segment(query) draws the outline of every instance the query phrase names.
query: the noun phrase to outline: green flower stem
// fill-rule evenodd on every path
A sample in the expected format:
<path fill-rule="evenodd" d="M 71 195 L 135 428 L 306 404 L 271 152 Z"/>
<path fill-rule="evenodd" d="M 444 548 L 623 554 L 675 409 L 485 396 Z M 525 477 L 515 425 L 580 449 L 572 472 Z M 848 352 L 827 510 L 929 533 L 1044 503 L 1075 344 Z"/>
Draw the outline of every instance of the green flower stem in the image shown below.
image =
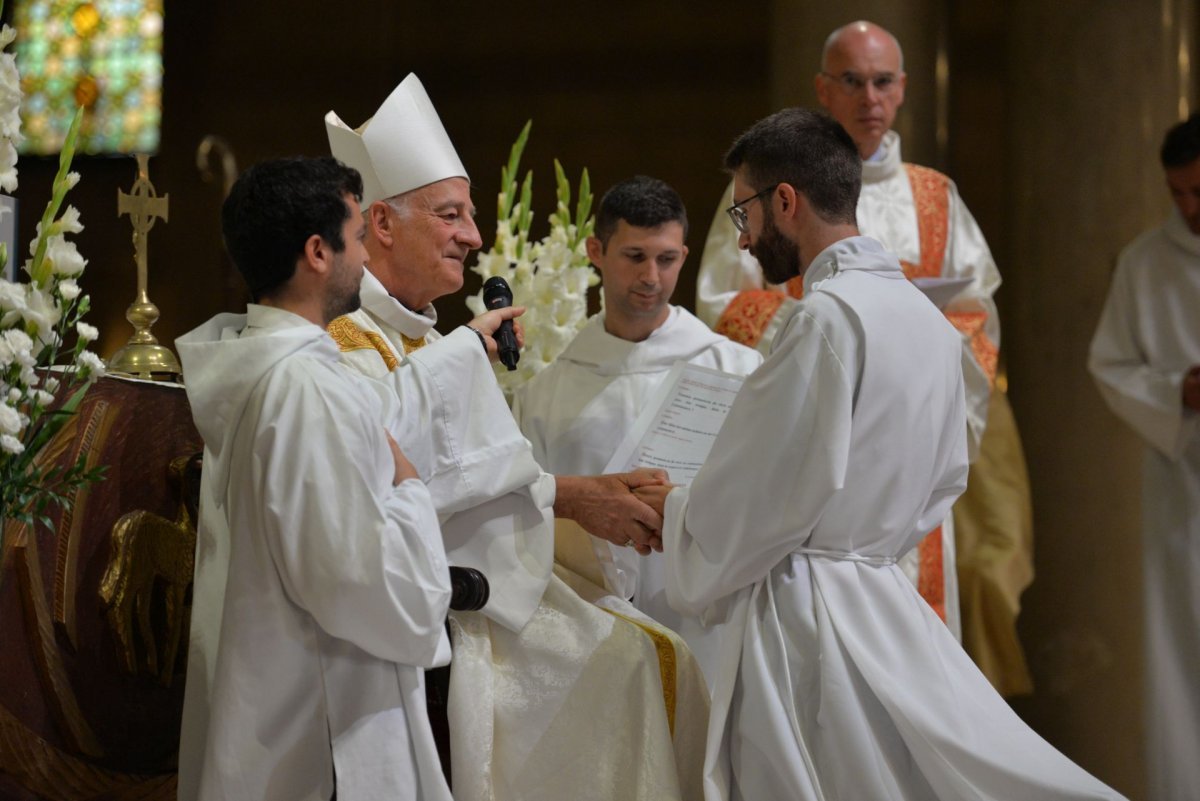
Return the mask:
<path fill-rule="evenodd" d="M 51 227 L 57 216 L 68 189 L 67 176 L 74 153 L 83 114 L 83 108 L 79 106 L 72 120 L 60 157 L 58 171 L 54 180 L 52 197 L 42 217 L 38 246 L 30 266 L 31 279 L 38 287 L 44 287 L 49 277 L 49 269 L 45 264 L 45 254 L 51 234 Z"/>

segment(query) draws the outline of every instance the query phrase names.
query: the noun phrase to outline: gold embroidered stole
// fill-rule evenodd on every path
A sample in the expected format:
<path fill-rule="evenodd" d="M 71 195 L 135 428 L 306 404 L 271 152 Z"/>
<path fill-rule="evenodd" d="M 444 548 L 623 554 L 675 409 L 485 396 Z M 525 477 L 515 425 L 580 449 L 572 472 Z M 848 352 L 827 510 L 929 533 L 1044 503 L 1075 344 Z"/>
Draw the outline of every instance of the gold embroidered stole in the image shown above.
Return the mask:
<path fill-rule="evenodd" d="M 379 333 L 363 329 L 347 316 L 340 316 L 329 323 L 327 330 L 343 353 L 358 350 L 375 350 L 383 360 L 388 371 L 392 371 L 398 366 L 399 362 L 390 345 Z M 401 334 L 404 353 L 406 355 L 426 345 L 425 338 L 416 339 Z"/>
<path fill-rule="evenodd" d="M 666 634 L 649 624 L 604 607 L 610 614 L 636 627 L 649 637 L 656 649 L 659 664 L 664 704 L 671 736 L 674 737 L 677 696 L 677 658 L 674 645 Z"/>

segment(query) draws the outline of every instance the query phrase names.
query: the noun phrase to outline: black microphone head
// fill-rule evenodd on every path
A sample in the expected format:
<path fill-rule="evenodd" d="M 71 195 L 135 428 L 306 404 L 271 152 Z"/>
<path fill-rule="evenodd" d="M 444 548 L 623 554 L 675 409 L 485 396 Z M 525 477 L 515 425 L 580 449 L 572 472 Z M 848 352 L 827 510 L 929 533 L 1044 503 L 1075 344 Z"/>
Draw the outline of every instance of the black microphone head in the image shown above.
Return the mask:
<path fill-rule="evenodd" d="M 510 287 L 502 276 L 493 276 L 485 281 L 483 285 L 483 298 L 486 309 L 492 310 L 512 306 L 513 296 Z"/>

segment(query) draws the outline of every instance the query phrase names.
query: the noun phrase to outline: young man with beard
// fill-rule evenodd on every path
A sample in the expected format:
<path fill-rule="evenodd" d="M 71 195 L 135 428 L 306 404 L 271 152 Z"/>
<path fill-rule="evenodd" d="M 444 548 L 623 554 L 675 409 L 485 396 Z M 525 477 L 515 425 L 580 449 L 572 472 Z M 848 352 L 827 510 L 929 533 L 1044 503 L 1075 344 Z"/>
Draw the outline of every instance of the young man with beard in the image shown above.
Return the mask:
<path fill-rule="evenodd" d="M 719 628 L 721 660 L 714 682 L 705 788 L 707 799 L 868 799 L 991 798 L 1090 799 L 1118 797 L 1039 738 L 1006 706 L 895 563 L 944 514 L 965 486 L 967 467 L 964 397 L 959 336 L 929 300 L 905 278 L 898 260 L 855 226 L 862 163 L 853 141 L 834 120 L 818 112 L 792 108 L 763 119 L 738 139 L 724 160 L 734 179 L 734 202 L 728 213 L 770 282 L 804 281 L 804 294 L 780 329 L 762 366 L 748 377 L 715 441 L 711 456 L 688 488 L 638 490 L 665 503 L 663 539 L 669 602 Z"/>
<path fill-rule="evenodd" d="M 181 795 L 203 799 L 262 799 L 323 801 L 335 795 L 344 801 L 381 798 L 450 801 L 424 708 L 423 669 L 445 663 L 451 655 L 444 625 L 451 585 L 437 519 L 429 492 L 392 437 L 400 423 L 400 406 L 389 388 L 346 370 L 324 325 L 358 307 L 366 233 L 356 205 L 363 188 L 357 172 L 329 158 L 267 161 L 248 169 L 236 182 L 222 208 L 224 242 L 255 297 L 244 315 L 222 314 L 178 340 L 194 420 L 205 442 L 203 495 L 212 500 L 200 519 L 196 588 L 210 588 L 220 575 L 221 596 L 197 590 L 194 618 L 224 617 L 210 655 L 212 672 L 188 673 L 188 689 L 193 700 L 207 690 L 204 726 L 190 728 Z"/>
<path fill-rule="evenodd" d="M 967 409 L 968 453 L 972 463 L 968 489 L 941 526 L 901 560 L 901 566 L 933 608 L 937 610 L 995 686 L 1007 695 L 1030 693 L 1032 686 L 1015 626 L 1022 593 L 1032 580 L 1032 504 L 1020 437 L 1006 393 L 1007 382 L 996 375 L 1001 326 L 993 298 L 1001 279 L 985 238 L 952 179 L 934 169 L 902 160 L 902 140 L 893 125 L 909 90 L 922 91 L 929 87 L 908 84 L 902 47 L 892 33 L 869 21 L 855 21 L 838 28 L 827 36 L 813 83 L 818 101 L 854 140 L 863 166 L 863 184 L 855 215 L 861 232 L 878 240 L 898 258 L 909 279 L 966 281 L 966 285 L 943 309 L 960 334 Z M 721 333 L 764 352 L 804 288 L 798 279 L 783 285 L 764 284 L 756 260 L 737 246 L 738 233 L 723 211 L 731 203 L 729 190 L 717 208 L 704 249 L 697 286 L 697 315 Z"/>

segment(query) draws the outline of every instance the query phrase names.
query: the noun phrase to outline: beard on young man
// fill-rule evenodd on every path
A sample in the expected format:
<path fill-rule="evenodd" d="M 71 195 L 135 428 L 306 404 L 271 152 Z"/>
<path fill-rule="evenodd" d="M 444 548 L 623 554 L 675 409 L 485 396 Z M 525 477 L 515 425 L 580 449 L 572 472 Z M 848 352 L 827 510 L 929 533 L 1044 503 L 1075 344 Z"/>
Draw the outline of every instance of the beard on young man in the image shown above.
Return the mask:
<path fill-rule="evenodd" d="M 764 205 L 764 215 L 763 230 L 757 243 L 751 246 L 750 252 L 759 262 L 765 279 L 772 284 L 783 284 L 800 273 L 800 263 L 798 246 L 782 234 L 774 222 L 773 212 L 769 205 Z"/>

